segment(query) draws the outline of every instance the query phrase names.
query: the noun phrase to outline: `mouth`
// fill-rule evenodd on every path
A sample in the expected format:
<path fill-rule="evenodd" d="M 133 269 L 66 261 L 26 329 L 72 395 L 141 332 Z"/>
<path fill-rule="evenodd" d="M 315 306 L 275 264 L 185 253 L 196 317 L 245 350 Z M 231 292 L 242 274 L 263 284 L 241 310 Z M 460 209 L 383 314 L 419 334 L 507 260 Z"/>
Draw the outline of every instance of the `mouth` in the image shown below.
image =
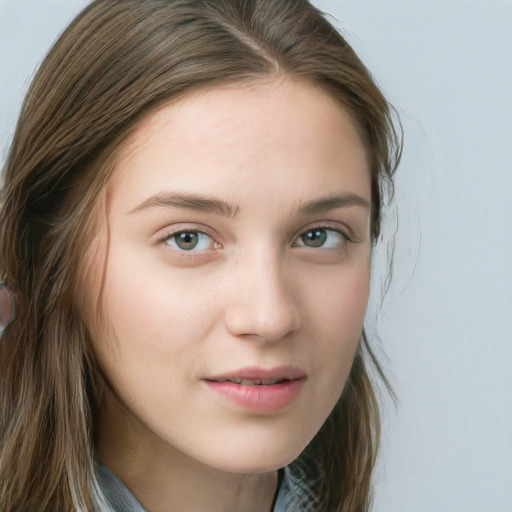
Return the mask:
<path fill-rule="evenodd" d="M 296 379 L 277 378 L 273 379 L 244 379 L 236 377 L 230 378 L 208 379 L 205 379 L 212 382 L 229 382 L 237 384 L 244 386 L 266 386 L 279 384 L 293 380 L 298 380 Z"/>
<path fill-rule="evenodd" d="M 292 365 L 286 365 L 282 366 L 269 368 L 255 367 L 246 367 L 206 378 L 205 380 L 213 382 L 229 382 L 244 386 L 269 386 L 279 384 L 286 382 L 302 380 L 306 379 L 307 375 L 305 371 L 301 367 Z"/>
<path fill-rule="evenodd" d="M 208 389 L 238 407 L 260 413 L 269 413 L 278 411 L 291 405 L 299 395 L 307 378 L 306 372 L 299 367 L 291 366 L 283 366 L 269 369 L 252 367 L 241 369 L 224 374 L 210 377 L 203 379 Z"/>

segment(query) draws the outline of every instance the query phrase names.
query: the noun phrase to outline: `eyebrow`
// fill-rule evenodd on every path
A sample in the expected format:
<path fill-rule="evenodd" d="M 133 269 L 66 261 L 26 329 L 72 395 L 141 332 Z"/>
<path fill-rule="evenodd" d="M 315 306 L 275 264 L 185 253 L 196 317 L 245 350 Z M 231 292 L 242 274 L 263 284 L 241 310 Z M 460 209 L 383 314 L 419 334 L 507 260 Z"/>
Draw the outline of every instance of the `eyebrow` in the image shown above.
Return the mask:
<path fill-rule="evenodd" d="M 240 208 L 220 199 L 200 195 L 175 192 L 162 192 L 152 196 L 130 211 L 129 214 L 152 207 L 168 207 L 183 208 L 198 211 L 205 213 L 213 213 L 227 217 L 234 218 L 240 213 Z M 370 205 L 369 201 L 356 194 L 350 193 L 344 193 L 325 197 L 308 202 L 301 206 L 298 210 L 299 215 L 311 216 L 335 209 L 342 208 L 346 208 L 356 206 L 369 209 Z"/>
<path fill-rule="evenodd" d="M 129 214 L 151 207 L 168 207 L 183 208 L 208 213 L 214 213 L 222 216 L 234 218 L 239 214 L 239 207 L 235 207 L 229 203 L 219 199 L 201 195 L 181 193 L 179 192 L 161 192 L 149 198 L 129 212 Z"/>
<path fill-rule="evenodd" d="M 314 215 L 340 208 L 346 208 L 356 206 L 361 207 L 366 209 L 370 209 L 370 202 L 358 195 L 353 193 L 345 193 L 343 194 L 329 196 L 308 202 L 299 208 L 299 214 L 306 215 Z"/>

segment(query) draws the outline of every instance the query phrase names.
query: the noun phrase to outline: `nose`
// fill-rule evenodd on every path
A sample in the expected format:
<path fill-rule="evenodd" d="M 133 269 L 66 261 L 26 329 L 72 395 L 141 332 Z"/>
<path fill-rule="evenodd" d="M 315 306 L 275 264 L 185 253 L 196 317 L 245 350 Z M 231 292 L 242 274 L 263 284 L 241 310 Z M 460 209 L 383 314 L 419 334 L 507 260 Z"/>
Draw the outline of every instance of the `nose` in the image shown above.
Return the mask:
<path fill-rule="evenodd" d="M 266 341 L 278 341 L 301 326 L 301 319 L 290 273 L 286 268 L 285 262 L 278 257 L 269 257 L 261 254 L 260 257 L 255 257 L 244 259 L 238 264 L 235 274 L 230 277 L 231 285 L 228 295 L 228 303 L 226 308 L 225 321 L 229 332 L 235 336 L 249 336 Z"/>

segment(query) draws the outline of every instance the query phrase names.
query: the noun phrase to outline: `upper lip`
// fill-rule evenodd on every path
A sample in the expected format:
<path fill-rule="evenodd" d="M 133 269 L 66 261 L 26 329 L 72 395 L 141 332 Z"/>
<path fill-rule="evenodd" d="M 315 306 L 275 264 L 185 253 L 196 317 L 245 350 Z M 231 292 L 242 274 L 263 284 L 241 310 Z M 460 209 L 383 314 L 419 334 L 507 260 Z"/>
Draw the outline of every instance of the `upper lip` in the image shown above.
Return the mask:
<path fill-rule="evenodd" d="M 307 377 L 305 370 L 298 366 L 292 365 L 284 365 L 268 368 L 252 366 L 233 370 L 207 377 L 205 380 L 216 381 L 238 379 L 255 381 L 280 380 L 299 380 Z"/>

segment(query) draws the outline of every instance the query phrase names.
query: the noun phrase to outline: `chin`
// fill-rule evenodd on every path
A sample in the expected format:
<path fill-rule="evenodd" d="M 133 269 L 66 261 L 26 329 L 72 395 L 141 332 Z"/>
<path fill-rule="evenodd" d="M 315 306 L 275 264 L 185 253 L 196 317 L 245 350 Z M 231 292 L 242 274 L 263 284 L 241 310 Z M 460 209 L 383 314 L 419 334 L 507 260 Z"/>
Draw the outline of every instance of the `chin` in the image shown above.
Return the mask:
<path fill-rule="evenodd" d="M 251 449 L 237 450 L 236 453 L 231 452 L 222 454 L 222 458 L 204 460 L 205 463 L 218 469 L 225 472 L 240 474 L 261 474 L 275 471 L 288 465 L 296 459 L 302 452 L 305 446 L 283 446 L 273 451 L 267 448 L 263 449 L 255 444 Z"/>

